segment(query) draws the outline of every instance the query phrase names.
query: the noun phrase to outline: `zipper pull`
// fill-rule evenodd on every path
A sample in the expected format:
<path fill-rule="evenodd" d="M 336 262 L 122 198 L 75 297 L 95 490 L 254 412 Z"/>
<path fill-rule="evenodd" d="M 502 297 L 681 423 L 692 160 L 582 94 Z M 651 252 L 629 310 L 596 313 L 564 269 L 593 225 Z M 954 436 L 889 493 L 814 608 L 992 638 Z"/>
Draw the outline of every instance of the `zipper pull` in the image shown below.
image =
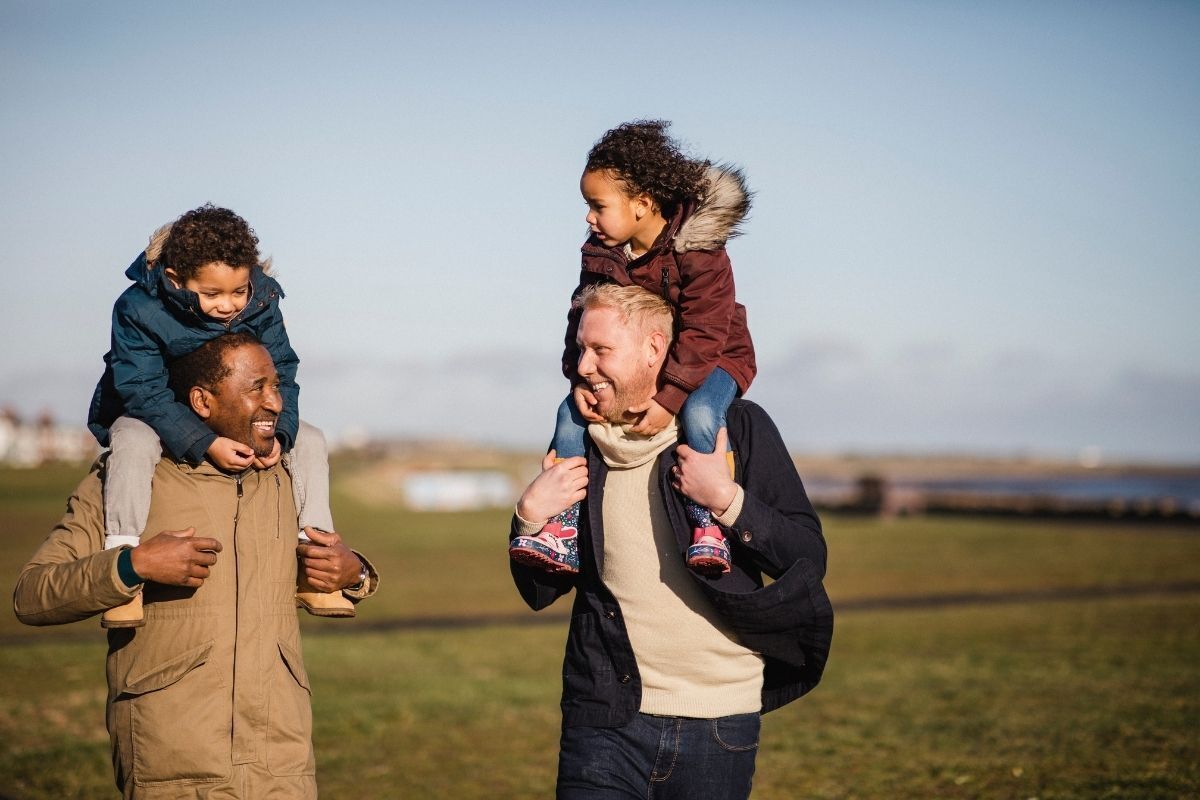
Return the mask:
<path fill-rule="evenodd" d="M 661 284 L 663 297 L 669 301 L 669 287 L 670 283 L 669 278 L 669 272 L 668 268 L 664 267 L 661 270 Z"/>
<path fill-rule="evenodd" d="M 242 476 L 238 475 L 236 478 L 236 484 L 237 498 L 240 500 L 243 496 L 243 489 Z"/>

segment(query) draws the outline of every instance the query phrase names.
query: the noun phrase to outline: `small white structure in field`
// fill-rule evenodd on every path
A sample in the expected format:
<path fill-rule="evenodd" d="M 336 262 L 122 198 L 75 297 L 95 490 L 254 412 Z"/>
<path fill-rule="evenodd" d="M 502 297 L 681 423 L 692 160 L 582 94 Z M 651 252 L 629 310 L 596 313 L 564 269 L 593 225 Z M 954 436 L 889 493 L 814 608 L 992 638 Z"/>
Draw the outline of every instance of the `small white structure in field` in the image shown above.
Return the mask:
<path fill-rule="evenodd" d="M 402 490 L 407 505 L 414 510 L 435 511 L 459 511 L 501 507 L 515 502 L 516 493 L 511 479 L 502 472 L 491 470 L 471 471 L 428 471 L 409 474 L 403 479 Z"/>

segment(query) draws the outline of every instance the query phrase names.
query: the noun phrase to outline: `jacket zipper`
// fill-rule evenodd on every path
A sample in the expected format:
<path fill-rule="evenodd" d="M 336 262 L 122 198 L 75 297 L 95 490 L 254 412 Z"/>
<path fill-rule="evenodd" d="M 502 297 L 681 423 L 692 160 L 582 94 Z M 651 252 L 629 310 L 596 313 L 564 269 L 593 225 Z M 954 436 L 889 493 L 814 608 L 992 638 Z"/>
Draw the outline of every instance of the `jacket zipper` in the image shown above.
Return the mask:
<path fill-rule="evenodd" d="M 663 298 L 670 301 L 669 294 L 670 279 L 669 278 L 669 272 L 668 268 L 664 267 L 661 270 L 661 289 Z"/>

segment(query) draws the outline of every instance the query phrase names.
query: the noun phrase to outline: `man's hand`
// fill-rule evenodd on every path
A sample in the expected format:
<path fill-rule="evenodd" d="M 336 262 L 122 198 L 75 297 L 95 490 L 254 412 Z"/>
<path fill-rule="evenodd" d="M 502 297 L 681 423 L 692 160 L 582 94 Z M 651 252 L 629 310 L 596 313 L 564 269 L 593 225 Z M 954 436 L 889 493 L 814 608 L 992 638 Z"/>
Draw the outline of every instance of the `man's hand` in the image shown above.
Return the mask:
<path fill-rule="evenodd" d="M 253 449 L 246 445 L 225 437 L 220 436 L 209 446 L 207 453 L 211 461 L 221 469 L 232 472 L 239 472 L 251 466 L 255 460 Z"/>
<path fill-rule="evenodd" d="M 586 495 L 588 480 L 587 460 L 582 457 L 573 457 L 558 462 L 555 451 L 551 449 L 542 461 L 542 471 L 526 489 L 518 501 L 516 510 L 519 517 L 529 522 L 543 522 L 582 500 Z"/>
<path fill-rule="evenodd" d="M 333 592 L 358 584 L 363 562 L 343 543 L 337 532 L 327 532 L 307 526 L 304 530 L 312 542 L 297 545 L 297 553 L 300 559 L 299 570 L 310 586 L 321 592 Z"/>
<path fill-rule="evenodd" d="M 720 515 L 729 508 L 737 493 L 737 485 L 730 475 L 726 454 L 728 438 L 726 429 L 722 427 L 717 433 L 715 451 L 711 454 L 701 453 L 683 444 L 676 449 L 677 466 L 673 467 L 672 481 L 676 489 L 700 505 L 708 508 L 715 514 Z"/>
<path fill-rule="evenodd" d="M 269 456 L 263 457 L 254 456 L 253 465 L 258 469 L 265 469 L 273 466 L 280 461 L 282 454 L 281 444 L 279 440 L 275 438 L 272 452 Z"/>
<path fill-rule="evenodd" d="M 666 428 L 674 415 L 651 398 L 644 404 L 628 408 L 630 414 L 640 415 L 640 419 L 629 431 L 649 437 L 653 436 Z"/>
<path fill-rule="evenodd" d="M 604 418 L 594 410 L 597 404 L 597 399 L 586 383 L 581 382 L 574 386 L 572 392 L 575 404 L 584 420 L 590 423 L 597 423 L 604 422 Z"/>
<path fill-rule="evenodd" d="M 142 542 L 131 551 L 131 561 L 134 571 L 145 580 L 157 583 L 195 588 L 199 587 L 210 574 L 210 567 L 215 564 L 222 545 L 218 540 L 205 537 L 195 537 L 195 527 L 179 531 L 164 531 Z"/>

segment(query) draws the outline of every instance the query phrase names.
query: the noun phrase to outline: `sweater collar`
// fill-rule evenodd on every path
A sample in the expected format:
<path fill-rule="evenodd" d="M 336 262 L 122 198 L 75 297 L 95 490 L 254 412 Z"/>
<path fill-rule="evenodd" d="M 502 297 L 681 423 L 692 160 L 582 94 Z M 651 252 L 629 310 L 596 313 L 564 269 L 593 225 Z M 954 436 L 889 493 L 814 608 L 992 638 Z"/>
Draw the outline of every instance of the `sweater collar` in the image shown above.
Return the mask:
<path fill-rule="evenodd" d="M 625 424 L 595 423 L 588 426 L 589 435 L 606 464 L 612 469 L 629 469 L 641 466 L 654 459 L 663 451 L 678 441 L 679 431 L 677 419 L 673 417 L 671 421 L 665 429 L 651 437 L 630 432 L 633 423 Z"/>

